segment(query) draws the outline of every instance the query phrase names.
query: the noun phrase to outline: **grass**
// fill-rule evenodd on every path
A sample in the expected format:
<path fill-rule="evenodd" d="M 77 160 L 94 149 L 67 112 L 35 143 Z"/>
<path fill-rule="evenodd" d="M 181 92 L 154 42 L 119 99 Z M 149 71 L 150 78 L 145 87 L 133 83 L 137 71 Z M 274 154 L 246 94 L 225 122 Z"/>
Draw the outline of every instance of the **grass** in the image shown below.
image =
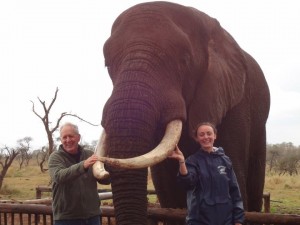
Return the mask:
<path fill-rule="evenodd" d="M 300 214 L 300 175 L 295 175 L 291 176 L 287 175 L 282 175 L 267 173 L 265 180 L 265 192 L 269 192 L 271 197 L 271 212 L 277 213 Z"/>
<path fill-rule="evenodd" d="M 0 200 L 22 200 L 35 199 L 36 191 L 36 187 L 41 186 L 48 186 L 50 181 L 49 173 L 42 173 L 37 165 L 30 165 L 21 169 L 19 169 L 17 164 L 13 164 L 9 170 L 4 180 L 2 188 L 0 191 Z M 270 193 L 271 199 L 271 212 L 275 213 L 300 214 L 300 175 L 291 176 L 287 175 L 280 176 L 277 174 L 267 173 L 265 181 L 265 193 Z M 149 203 L 157 203 L 157 199 L 155 195 L 148 195 Z M 148 189 L 154 189 L 151 179 L 149 177 L 148 184 Z M 99 185 L 99 188 L 104 189 L 110 189 L 110 185 Z M 52 194 L 43 193 L 43 197 L 48 197 Z M 102 203 L 110 204 L 112 200 L 107 200 Z"/>
<path fill-rule="evenodd" d="M 3 186 L 0 192 L 0 198 L 3 200 L 13 199 L 17 200 L 34 199 L 37 186 L 46 186 L 50 183 L 50 178 L 48 173 L 42 173 L 38 166 L 30 165 L 21 169 L 18 168 L 18 165 L 14 165 L 10 167 L 4 179 Z"/>

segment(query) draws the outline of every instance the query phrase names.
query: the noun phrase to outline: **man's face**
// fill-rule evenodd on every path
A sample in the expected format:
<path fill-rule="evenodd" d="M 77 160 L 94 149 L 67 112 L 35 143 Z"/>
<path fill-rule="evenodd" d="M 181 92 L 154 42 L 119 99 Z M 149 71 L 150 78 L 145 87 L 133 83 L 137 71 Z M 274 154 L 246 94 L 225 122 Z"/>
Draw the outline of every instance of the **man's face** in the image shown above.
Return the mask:
<path fill-rule="evenodd" d="M 72 126 L 67 125 L 63 127 L 60 133 L 60 137 L 64 150 L 71 154 L 76 154 L 78 149 L 78 144 L 80 140 L 80 134 L 77 134 Z"/>

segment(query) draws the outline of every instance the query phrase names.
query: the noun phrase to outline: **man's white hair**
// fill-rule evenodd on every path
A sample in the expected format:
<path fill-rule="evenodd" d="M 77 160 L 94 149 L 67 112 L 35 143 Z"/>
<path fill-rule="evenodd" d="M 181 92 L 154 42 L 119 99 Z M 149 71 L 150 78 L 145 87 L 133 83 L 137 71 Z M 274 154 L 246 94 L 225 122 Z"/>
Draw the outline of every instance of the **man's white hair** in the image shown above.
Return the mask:
<path fill-rule="evenodd" d="M 61 134 L 61 129 L 62 131 L 63 127 L 68 126 L 74 127 L 73 128 L 76 134 L 80 134 L 79 131 L 78 126 L 70 122 L 67 122 L 63 124 L 60 128 L 60 132 Z"/>

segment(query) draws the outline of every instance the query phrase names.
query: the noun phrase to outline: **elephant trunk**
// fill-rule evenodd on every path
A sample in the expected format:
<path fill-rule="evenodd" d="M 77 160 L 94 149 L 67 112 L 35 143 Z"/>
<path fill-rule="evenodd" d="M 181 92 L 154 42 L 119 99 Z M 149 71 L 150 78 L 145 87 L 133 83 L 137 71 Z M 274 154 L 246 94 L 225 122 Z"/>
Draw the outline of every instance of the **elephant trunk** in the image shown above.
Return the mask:
<path fill-rule="evenodd" d="M 147 168 L 139 169 L 121 169 L 109 166 L 106 166 L 108 171 L 109 171 L 113 196 L 113 201 L 115 212 L 116 223 L 119 225 L 146 225 L 147 223 Z M 121 136 L 113 136 L 108 132 L 106 141 L 107 143 L 107 148 L 106 148 L 108 156 L 123 158 L 134 157 L 140 150 L 145 151 L 149 146 L 149 144 L 142 144 L 143 141 L 141 137 L 136 137 L 137 141 L 134 141 L 134 136 L 123 139 L 121 137 L 123 132 L 121 128 L 120 132 Z"/>
<path fill-rule="evenodd" d="M 106 133 L 105 144 L 105 155 L 110 158 L 126 159 L 140 156 L 147 153 L 159 144 L 165 132 L 166 126 L 170 121 L 178 119 L 185 120 L 184 102 L 179 92 L 177 97 L 170 97 L 176 93 L 173 89 L 162 90 L 160 85 L 151 81 L 152 77 L 149 73 L 139 71 L 139 73 L 133 72 L 123 72 L 114 83 L 114 88 L 111 96 L 105 105 L 103 113 L 102 124 Z M 130 224 L 135 225 L 147 224 L 147 168 L 135 169 L 130 169 L 118 168 L 107 165 L 107 168 L 110 174 L 116 218 L 118 225 Z"/>
<path fill-rule="evenodd" d="M 145 153 L 155 146 L 155 135 L 159 118 L 159 114 L 155 105 L 155 97 L 135 86 L 126 84 L 129 86 L 115 87 L 112 96 L 105 105 L 102 122 L 106 135 L 105 146 L 106 156 L 116 158 L 124 159 L 138 156 Z M 147 168 L 139 169 L 123 169 L 107 166 L 110 176 L 113 195 L 113 202 L 115 210 L 115 215 L 117 224 L 143 225 L 147 225 Z M 147 95 L 147 98 L 141 98 L 141 95 Z"/>
<path fill-rule="evenodd" d="M 132 170 L 114 170 L 110 171 L 111 183 L 113 194 L 113 202 L 115 210 L 115 215 L 116 221 L 118 225 L 123 225 L 127 224 L 134 225 L 147 225 L 147 169 L 146 169 Z"/>

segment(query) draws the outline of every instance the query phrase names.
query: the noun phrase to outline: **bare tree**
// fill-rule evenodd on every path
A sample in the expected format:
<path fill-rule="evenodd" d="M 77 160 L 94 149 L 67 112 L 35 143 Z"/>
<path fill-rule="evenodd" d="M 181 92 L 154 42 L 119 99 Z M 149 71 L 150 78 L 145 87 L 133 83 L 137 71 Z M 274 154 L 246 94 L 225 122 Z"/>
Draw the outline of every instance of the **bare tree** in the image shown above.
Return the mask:
<path fill-rule="evenodd" d="M 37 162 L 39 166 L 41 171 L 44 172 L 45 172 L 49 169 L 43 167 L 45 166 L 44 165 L 47 161 L 49 157 L 49 153 L 48 155 L 49 150 L 48 147 L 44 146 L 41 150 L 39 150 L 36 156 Z"/>
<path fill-rule="evenodd" d="M 296 147 L 290 142 L 288 143 L 284 142 L 280 144 L 271 145 L 267 145 L 267 163 L 269 166 L 270 171 L 274 169 L 279 175 L 289 174 L 290 175 L 298 174 L 298 170 L 300 166 L 300 147 Z"/>
<path fill-rule="evenodd" d="M 81 143 L 84 148 L 89 150 L 94 151 L 96 147 L 98 141 L 97 140 L 93 140 L 92 142 L 91 140 L 91 143 L 86 142 L 82 143 Z"/>
<path fill-rule="evenodd" d="M 2 187 L 3 181 L 6 174 L 13 161 L 19 153 L 16 149 L 5 146 L 6 147 L 1 148 L 0 151 L 0 163 L 1 167 L 0 176 L 0 190 Z"/>
<path fill-rule="evenodd" d="M 291 151 L 287 153 L 282 157 L 278 163 L 278 167 L 279 175 L 283 175 L 287 173 L 288 174 L 292 176 L 293 174 L 297 175 L 298 174 L 298 170 L 297 169 L 300 163 L 300 154 L 297 152 L 293 150 L 291 150 Z"/>
<path fill-rule="evenodd" d="M 282 154 L 281 151 L 282 153 L 280 146 L 276 144 L 277 145 L 267 145 L 267 154 L 266 161 L 268 165 L 269 163 L 269 171 L 273 171 L 272 170 L 278 163 L 278 161 Z"/>
<path fill-rule="evenodd" d="M 21 169 L 24 163 L 27 165 L 29 164 L 29 160 L 31 159 L 30 148 L 31 148 L 30 143 L 33 139 L 32 137 L 24 137 L 24 138 L 17 140 L 18 145 L 17 150 L 19 153 L 18 159 L 19 163 L 19 169 Z"/>
<path fill-rule="evenodd" d="M 51 122 L 49 118 L 50 114 L 50 111 L 55 102 L 57 98 L 57 94 L 59 90 L 57 87 L 55 92 L 54 97 L 49 105 L 50 106 L 47 106 L 45 101 L 42 101 L 38 96 L 38 99 L 43 108 L 44 112 L 44 115 L 42 116 L 36 112 L 34 103 L 32 100 L 32 110 L 35 115 L 39 118 L 40 118 L 43 123 L 47 135 L 48 143 L 48 148 L 47 152 L 48 156 L 51 155 L 55 148 L 54 149 L 55 146 L 53 136 L 54 132 L 58 129 L 61 121 L 65 116 L 70 116 L 75 117 L 82 121 L 87 123 L 93 126 L 99 126 L 94 124 L 93 124 L 83 119 L 75 114 L 70 113 L 66 112 L 61 113 L 59 117 L 55 120 L 57 121 L 53 123 L 55 125 L 52 127 L 50 126 Z M 43 172 L 44 168 L 42 171 Z"/>

